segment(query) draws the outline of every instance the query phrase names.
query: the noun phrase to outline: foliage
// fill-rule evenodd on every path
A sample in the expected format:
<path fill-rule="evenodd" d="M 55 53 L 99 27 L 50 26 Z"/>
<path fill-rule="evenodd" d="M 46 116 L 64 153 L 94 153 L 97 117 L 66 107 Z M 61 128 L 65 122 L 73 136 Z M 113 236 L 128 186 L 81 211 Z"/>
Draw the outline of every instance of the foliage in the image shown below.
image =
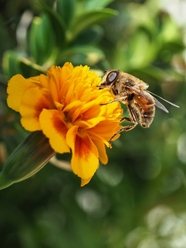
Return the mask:
<path fill-rule="evenodd" d="M 7 81 L 12 75 L 20 73 L 25 77 L 33 76 L 45 72 L 52 65 L 61 65 L 68 60 L 76 65 L 86 64 L 100 73 L 106 69 L 114 68 L 123 70 L 140 78 L 149 84 L 151 91 L 179 105 L 181 109 L 175 109 L 169 105 L 169 115 L 158 110 L 152 126 L 148 129 L 136 128 L 132 131 L 127 133 L 122 133 L 120 140 L 113 142 L 113 149 L 108 151 L 109 161 L 107 166 L 102 165 L 88 186 L 80 189 L 78 179 L 70 172 L 61 170 L 49 164 L 32 178 L 1 191 L 0 215 L 1 247 L 52 247 L 121 248 L 172 247 L 176 248 L 185 247 L 186 233 L 185 217 L 186 213 L 185 195 L 186 131 L 184 119 L 185 115 L 185 73 L 186 67 L 184 55 L 184 31 L 167 11 L 162 9 L 159 1 L 148 0 L 144 1 L 94 0 L 59 0 L 27 1 L 20 0 L 16 1 L 6 1 L 2 4 L 0 20 L 0 52 L 2 59 L 2 67 L 0 71 L 0 163 L 1 167 L 14 148 L 28 135 L 20 126 L 19 117 L 6 106 L 6 89 Z M 69 155 L 61 156 L 57 155 L 59 159 L 69 160 Z"/>

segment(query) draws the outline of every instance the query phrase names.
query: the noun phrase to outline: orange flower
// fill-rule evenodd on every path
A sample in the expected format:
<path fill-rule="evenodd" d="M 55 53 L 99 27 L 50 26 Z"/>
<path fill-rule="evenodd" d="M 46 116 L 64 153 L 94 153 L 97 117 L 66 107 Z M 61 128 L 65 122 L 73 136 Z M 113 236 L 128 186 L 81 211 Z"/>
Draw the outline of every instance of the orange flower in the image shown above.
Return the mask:
<path fill-rule="evenodd" d="M 79 66 L 73 67 L 72 63 L 65 63 L 63 67 L 58 67 L 52 66 L 48 71 L 47 75 L 42 74 L 37 76 L 26 79 L 20 74 L 14 76 L 10 79 L 7 90 L 8 94 L 7 102 L 9 107 L 20 113 L 22 126 L 27 130 L 32 132 L 40 129 L 48 139 L 51 146 L 57 153 L 63 153 L 72 151 L 72 155 L 71 166 L 74 173 L 80 177 L 82 186 L 89 182 L 99 165 L 99 159 L 105 165 L 108 161 L 105 146 L 109 147 L 109 139 L 120 129 L 119 125 L 122 113 L 122 110 L 119 103 L 105 104 L 113 100 L 113 96 L 107 89 L 99 90 L 98 86 L 102 80 L 93 72 L 91 72 L 87 66 Z"/>

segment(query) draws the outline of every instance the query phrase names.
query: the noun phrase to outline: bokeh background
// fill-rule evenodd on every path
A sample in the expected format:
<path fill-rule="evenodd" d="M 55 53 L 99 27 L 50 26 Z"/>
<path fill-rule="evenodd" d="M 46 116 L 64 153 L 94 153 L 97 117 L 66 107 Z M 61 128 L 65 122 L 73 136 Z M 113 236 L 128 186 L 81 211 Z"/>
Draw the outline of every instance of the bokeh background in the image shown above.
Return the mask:
<path fill-rule="evenodd" d="M 20 73 L 26 77 L 37 75 L 44 72 L 52 65 L 61 65 L 68 60 L 75 65 L 86 64 L 101 75 L 104 70 L 112 68 L 119 69 L 132 74 L 148 83 L 151 91 L 179 105 L 180 110 L 164 103 L 169 110 L 169 115 L 157 109 L 154 121 L 149 129 L 143 129 L 139 126 L 130 132 L 122 134 L 119 140 L 115 141 L 112 149 L 108 149 L 109 163 L 105 166 L 101 165 L 96 174 L 88 185 L 81 188 L 79 179 L 69 171 L 63 170 L 49 163 L 38 173 L 28 180 L 15 184 L 8 188 L 0 191 L 0 248 L 7 248 L 77 248 L 186 248 L 186 127 L 185 123 L 186 115 L 186 52 L 185 48 L 186 40 L 186 1 L 182 0 L 75 0 L 45 0 L 41 1 L 9 0 L 0 0 L 0 54 L 1 58 L 0 75 L 0 163 L 1 169 L 7 158 L 19 143 L 23 141 L 28 134 L 24 131 L 19 122 L 19 115 L 7 107 L 6 102 L 7 95 L 6 90 L 8 79 L 15 74 Z M 70 162 L 70 155 L 58 156 L 56 157 Z"/>

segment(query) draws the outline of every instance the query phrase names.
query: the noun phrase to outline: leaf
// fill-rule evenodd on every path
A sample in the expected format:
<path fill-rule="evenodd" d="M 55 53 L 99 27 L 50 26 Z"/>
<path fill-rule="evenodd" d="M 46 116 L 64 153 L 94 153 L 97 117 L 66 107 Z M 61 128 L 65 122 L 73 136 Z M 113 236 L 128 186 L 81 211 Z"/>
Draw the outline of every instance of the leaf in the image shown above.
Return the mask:
<path fill-rule="evenodd" d="M 110 3 L 114 1 L 115 0 L 103 0 L 99 1 L 101 0 L 97 0 L 91 1 L 93 0 L 88 0 L 86 1 L 85 2 L 85 9 L 89 10 L 94 9 L 98 9 L 102 8 L 106 6 Z"/>
<path fill-rule="evenodd" d="M 72 48 L 71 48 L 62 53 L 58 59 L 60 60 L 58 61 L 64 61 L 68 59 L 68 60 L 70 59 L 71 60 L 73 56 L 80 54 L 83 54 L 90 58 L 88 59 L 96 62 L 102 59 L 104 59 L 105 55 L 104 55 L 103 51 L 95 47 L 91 46 L 77 46 Z M 91 64 L 91 61 L 88 61 L 88 64 Z"/>
<path fill-rule="evenodd" d="M 96 53 L 100 55 L 100 57 L 104 57 L 104 55 L 102 51 L 102 50 L 92 46 L 78 46 L 76 47 L 71 48 L 67 50 L 65 50 L 65 52 L 61 55 L 64 56 L 69 56 L 70 54 L 79 53 L 86 53 L 84 54 L 91 53 Z"/>
<path fill-rule="evenodd" d="M 50 20 L 56 40 L 57 44 L 58 47 L 62 48 L 66 43 L 66 26 L 63 20 L 60 15 L 56 12 L 49 6 L 43 2 L 41 1 L 36 2 L 44 9 L 48 16 Z"/>
<path fill-rule="evenodd" d="M 154 56 L 156 56 L 157 52 L 158 45 L 156 45 L 153 43 L 151 43 L 146 33 L 139 31 L 141 32 L 136 33 L 130 47 L 131 51 L 131 55 L 130 62 L 131 67 L 135 68 L 136 67 L 142 67 L 146 66 L 154 60 Z"/>
<path fill-rule="evenodd" d="M 161 32 L 161 36 L 163 41 L 166 42 L 171 42 L 175 40 L 177 40 L 181 41 L 182 37 L 181 38 L 181 33 L 175 22 L 169 17 L 167 17 L 164 21 L 163 26 Z"/>
<path fill-rule="evenodd" d="M 75 19 L 70 28 L 71 38 L 72 39 L 74 39 L 78 34 L 92 25 L 99 23 L 108 19 L 114 16 L 116 16 L 117 12 L 117 11 L 109 9 L 105 9 L 101 10 L 87 11 L 87 12 L 82 14 Z"/>
<path fill-rule="evenodd" d="M 57 3 L 56 9 L 58 13 L 61 17 L 62 18 L 64 23 L 68 26 L 71 22 L 73 19 L 75 14 L 76 2 L 75 0 L 58 0 Z"/>
<path fill-rule="evenodd" d="M 18 62 L 18 54 L 16 52 L 7 50 L 4 54 L 3 57 L 3 68 L 5 75 L 9 78 L 18 73 L 22 73 L 21 72 Z"/>
<path fill-rule="evenodd" d="M 100 40 L 103 35 L 103 31 L 102 27 L 101 27 L 97 25 L 92 27 L 91 27 L 88 29 L 81 32 L 76 38 L 71 45 L 75 44 L 76 46 L 79 45 L 86 45 L 96 43 Z"/>
<path fill-rule="evenodd" d="M 37 36 L 39 29 L 39 27 L 41 23 L 41 18 L 37 17 L 35 17 L 32 22 L 30 31 L 29 36 L 29 50 L 31 55 L 35 60 L 37 63 L 39 59 L 39 49 L 37 43 Z"/>
<path fill-rule="evenodd" d="M 1 172 L 0 173 L 0 189 L 4 189 L 4 188 L 8 187 L 14 183 L 16 183 L 26 179 L 32 176 L 44 167 L 45 165 L 49 160 L 55 153 L 51 147 L 49 143 L 47 138 L 45 137 L 41 131 L 37 131 L 30 134 L 13 152 L 7 160 Z"/>
<path fill-rule="evenodd" d="M 30 52 L 33 57 L 34 58 L 36 63 L 41 65 L 47 62 L 54 51 L 55 46 L 55 42 L 54 35 L 50 21 L 47 15 L 44 14 L 43 16 L 34 18 L 32 23 L 29 35 L 29 46 Z"/>

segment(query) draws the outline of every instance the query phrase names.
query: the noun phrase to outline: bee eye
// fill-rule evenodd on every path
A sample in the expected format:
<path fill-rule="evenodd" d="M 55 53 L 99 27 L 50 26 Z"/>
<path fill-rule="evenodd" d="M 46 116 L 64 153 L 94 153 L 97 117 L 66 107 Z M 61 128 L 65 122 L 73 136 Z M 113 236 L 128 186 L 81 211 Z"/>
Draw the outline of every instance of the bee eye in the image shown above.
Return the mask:
<path fill-rule="evenodd" d="M 109 73 L 107 77 L 107 81 L 109 85 L 110 84 L 118 77 L 119 71 L 113 71 Z"/>

